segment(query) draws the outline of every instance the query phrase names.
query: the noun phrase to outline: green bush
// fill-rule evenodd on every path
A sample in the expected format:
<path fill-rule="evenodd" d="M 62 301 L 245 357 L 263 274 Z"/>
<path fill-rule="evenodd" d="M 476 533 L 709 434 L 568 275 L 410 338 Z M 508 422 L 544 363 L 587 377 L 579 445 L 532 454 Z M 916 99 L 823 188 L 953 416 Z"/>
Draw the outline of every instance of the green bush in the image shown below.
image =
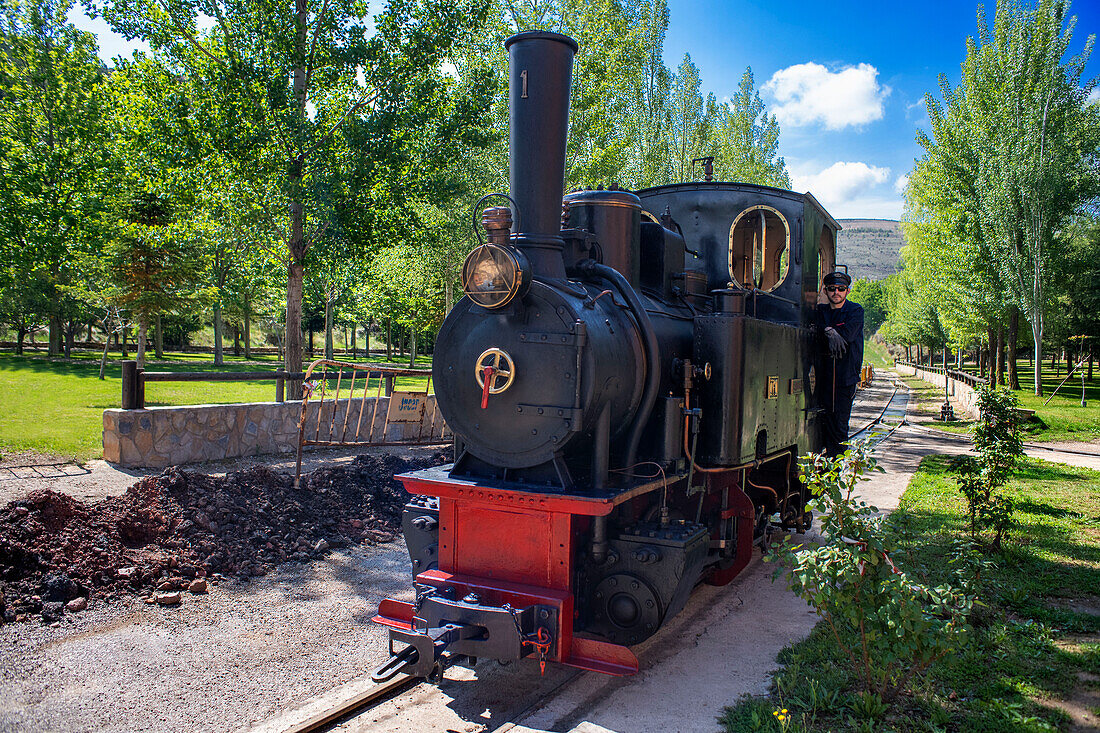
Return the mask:
<path fill-rule="evenodd" d="M 985 532 L 990 535 L 990 547 L 998 551 L 1013 521 L 1014 501 L 1001 491 L 1012 475 L 1023 452 L 1020 436 L 1020 422 L 1017 411 L 1018 401 L 1015 395 L 1007 389 L 997 389 L 981 386 L 978 400 L 979 420 L 972 431 L 978 458 L 964 457 L 957 462 L 958 484 L 968 503 L 970 532 L 975 541 L 981 541 Z"/>
<path fill-rule="evenodd" d="M 854 491 L 867 472 L 878 469 L 866 441 L 854 441 L 848 451 L 837 459 L 812 454 L 800 460 L 802 479 L 817 498 L 810 506 L 820 515 L 823 546 L 798 545 L 788 542 L 778 545 L 770 558 L 790 566 L 788 581 L 792 590 L 810 604 L 823 619 L 867 691 L 857 708 L 862 717 L 881 717 L 879 703 L 888 706 L 912 679 L 936 660 L 962 647 L 969 631 L 968 616 L 975 602 L 972 594 L 949 585 L 930 587 L 917 582 L 890 559 L 897 542 L 876 509 L 859 500 Z M 960 560 L 960 573 L 965 574 L 965 557 Z"/>

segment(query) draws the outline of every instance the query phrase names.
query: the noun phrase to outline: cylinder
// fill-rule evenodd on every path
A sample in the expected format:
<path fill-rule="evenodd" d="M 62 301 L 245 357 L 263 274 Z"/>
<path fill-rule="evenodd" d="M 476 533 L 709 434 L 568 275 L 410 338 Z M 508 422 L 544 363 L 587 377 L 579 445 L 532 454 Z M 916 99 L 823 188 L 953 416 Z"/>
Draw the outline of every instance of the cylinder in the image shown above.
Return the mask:
<path fill-rule="evenodd" d="M 527 32 L 512 36 L 504 42 L 509 54 L 510 78 L 509 89 L 510 153 L 509 160 L 510 192 L 519 209 L 514 231 L 522 237 L 515 245 L 529 250 L 528 256 L 535 274 L 550 277 L 564 277 L 564 266 L 561 256 L 560 220 L 564 183 L 570 88 L 573 58 L 578 48 L 577 42 L 565 35 L 548 32 Z"/>

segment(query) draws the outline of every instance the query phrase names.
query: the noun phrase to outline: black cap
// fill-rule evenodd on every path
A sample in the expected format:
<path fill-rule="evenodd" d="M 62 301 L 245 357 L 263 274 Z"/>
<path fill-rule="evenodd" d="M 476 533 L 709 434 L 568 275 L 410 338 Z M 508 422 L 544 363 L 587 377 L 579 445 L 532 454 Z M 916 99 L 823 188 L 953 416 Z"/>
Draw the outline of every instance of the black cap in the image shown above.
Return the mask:
<path fill-rule="evenodd" d="M 847 273 L 840 271 L 835 271 L 825 276 L 823 280 L 823 285 L 842 285 L 849 288 L 851 284 L 851 278 Z"/>

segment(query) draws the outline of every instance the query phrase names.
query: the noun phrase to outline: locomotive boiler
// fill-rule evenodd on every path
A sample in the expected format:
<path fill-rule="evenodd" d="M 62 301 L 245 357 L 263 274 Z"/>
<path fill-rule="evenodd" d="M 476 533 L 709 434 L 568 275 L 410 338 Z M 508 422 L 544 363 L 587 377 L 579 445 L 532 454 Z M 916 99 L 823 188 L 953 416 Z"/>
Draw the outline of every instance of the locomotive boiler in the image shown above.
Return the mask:
<path fill-rule="evenodd" d="M 389 627 L 392 657 L 374 673 L 380 681 L 400 672 L 437 679 L 448 662 L 461 658 L 534 659 L 619 675 L 638 670 L 632 649 L 681 610 L 699 583 L 726 584 L 740 572 L 773 526 L 802 530 L 810 523 L 806 491 L 797 478 L 796 456 L 821 446 L 815 378 L 812 320 L 822 275 L 832 270 L 837 224 L 810 195 L 761 186 L 703 180 L 630 192 L 612 187 L 563 193 L 571 68 L 577 42 L 556 33 L 531 32 L 509 37 L 510 195 L 483 211 L 481 240 L 463 264 L 464 297 L 449 313 L 438 334 L 432 368 L 438 406 L 455 436 L 454 463 L 398 476 L 412 496 L 402 522 L 415 577 L 416 601 L 383 600 L 375 620 Z"/>

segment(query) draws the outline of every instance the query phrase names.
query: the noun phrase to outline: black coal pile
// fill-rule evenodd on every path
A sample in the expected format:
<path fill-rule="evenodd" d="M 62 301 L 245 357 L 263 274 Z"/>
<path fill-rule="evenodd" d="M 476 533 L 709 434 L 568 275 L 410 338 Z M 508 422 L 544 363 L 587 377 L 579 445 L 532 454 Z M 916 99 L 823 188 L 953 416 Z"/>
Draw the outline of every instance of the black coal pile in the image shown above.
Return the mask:
<path fill-rule="evenodd" d="M 329 549 L 356 543 L 390 542 L 400 531 L 401 512 L 408 496 L 394 474 L 445 462 L 444 453 L 411 462 L 392 455 L 356 457 L 349 465 L 319 469 L 303 476 L 298 489 L 293 487 L 293 477 L 258 467 L 219 477 L 172 468 L 134 483 L 125 494 L 89 505 L 50 490 L 39 491 L 0 510 L 0 622 L 35 617 L 55 622 L 67 611 L 83 610 L 90 598 L 108 600 L 122 593 L 158 593 L 157 603 L 177 603 L 180 590 L 205 591 L 207 576 L 247 579 L 265 574 L 284 561 L 305 562 L 324 555 Z"/>

